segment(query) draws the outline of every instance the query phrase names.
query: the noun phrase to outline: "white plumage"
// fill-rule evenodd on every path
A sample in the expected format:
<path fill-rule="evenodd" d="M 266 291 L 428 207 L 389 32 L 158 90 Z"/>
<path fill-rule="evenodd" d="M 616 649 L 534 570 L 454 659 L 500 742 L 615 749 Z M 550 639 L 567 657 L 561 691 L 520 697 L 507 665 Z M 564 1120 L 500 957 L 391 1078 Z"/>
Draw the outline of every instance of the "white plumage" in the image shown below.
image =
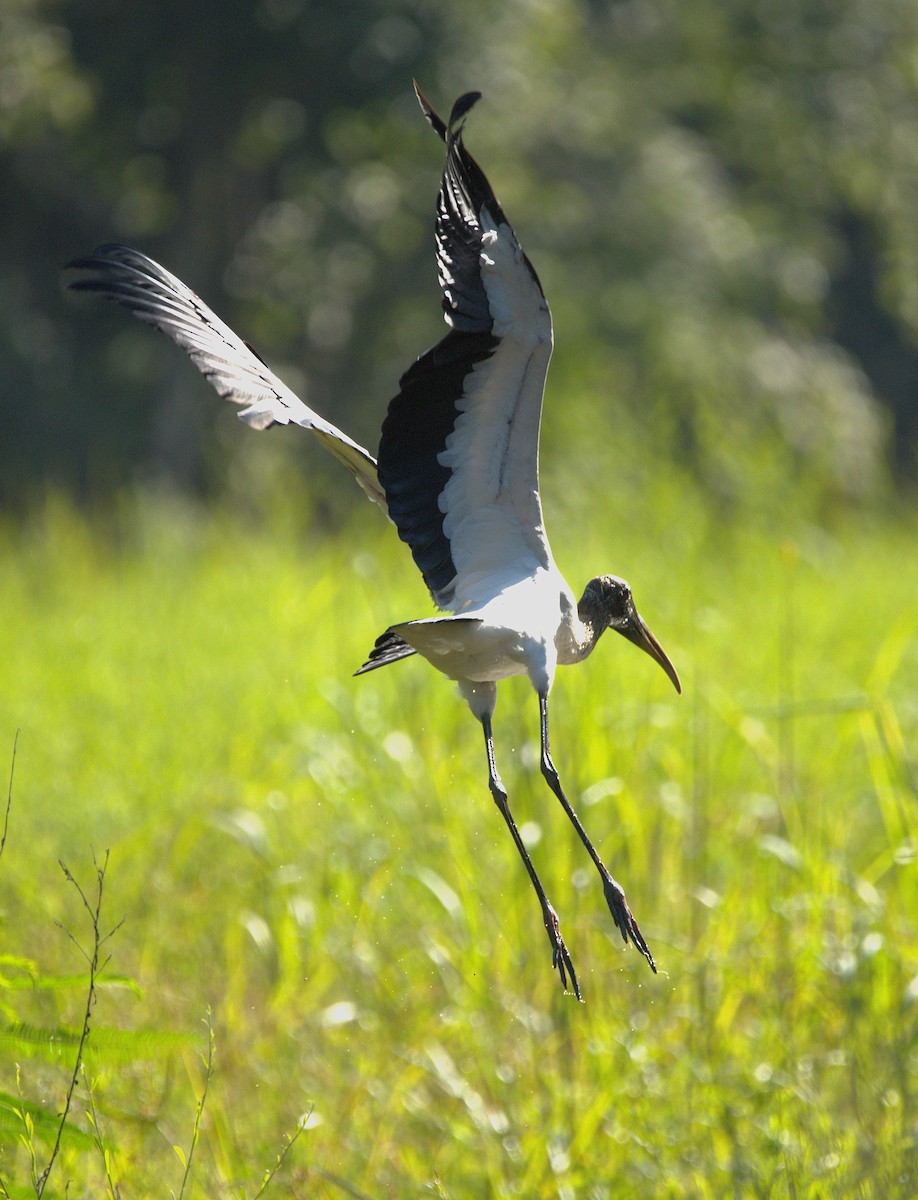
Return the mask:
<path fill-rule="evenodd" d="M 425 117 L 447 145 L 446 164 L 437 201 L 436 228 L 438 273 L 449 334 L 407 370 L 384 421 L 378 459 L 308 407 L 281 382 L 252 350 L 175 276 L 136 250 L 110 244 L 68 266 L 90 273 L 70 285 L 119 302 L 178 343 L 222 396 L 241 406 L 240 418 L 256 429 L 293 422 L 311 430 L 390 517 L 410 549 L 442 615 L 395 624 L 382 635 L 358 675 L 417 653 L 458 684 L 484 731 L 491 793 L 510 831 L 537 894 L 556 967 L 580 999 L 578 980 L 555 914 L 516 827 L 495 763 L 492 725 L 499 680 L 526 673 L 540 701 L 541 769 L 599 871 L 610 910 L 625 941 L 632 940 L 655 971 L 655 963 L 621 890 L 605 866 L 565 796 L 549 748 L 547 701 L 557 666 L 584 660 L 606 628 L 613 628 L 653 657 L 681 691 L 676 671 L 635 608 L 628 584 L 608 574 L 591 580 L 578 603 L 555 565 L 544 528 L 538 486 L 538 441 L 543 390 L 552 348 L 552 319 L 539 282 L 480 167 L 464 148 L 463 120 L 480 95 L 471 92 L 457 100 L 447 125 L 415 88 Z"/>

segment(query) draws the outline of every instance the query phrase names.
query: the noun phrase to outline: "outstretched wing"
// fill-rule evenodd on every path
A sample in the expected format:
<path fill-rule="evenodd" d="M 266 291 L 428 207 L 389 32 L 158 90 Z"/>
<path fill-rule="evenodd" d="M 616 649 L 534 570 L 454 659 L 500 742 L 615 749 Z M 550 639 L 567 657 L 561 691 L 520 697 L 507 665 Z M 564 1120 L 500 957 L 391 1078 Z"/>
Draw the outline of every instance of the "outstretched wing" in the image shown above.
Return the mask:
<path fill-rule="evenodd" d="M 95 292 L 133 312 L 135 316 L 162 331 L 187 352 L 195 365 L 221 396 L 242 407 L 239 417 L 255 429 L 262 430 L 273 424 L 296 423 L 314 432 L 325 448 L 351 471 L 366 494 L 386 511 L 386 498 L 378 479 L 375 459 L 361 446 L 305 405 L 266 365 L 191 289 L 149 257 L 129 247 L 113 244 L 100 246 L 93 255 L 73 260 L 67 268 L 90 273 L 68 285 L 74 290 Z"/>
<path fill-rule="evenodd" d="M 446 143 L 446 163 L 438 196 L 436 222 L 437 261 L 445 319 L 452 329 L 440 343 L 420 357 L 404 375 L 383 426 L 378 471 L 393 521 L 408 544 L 438 606 L 456 612 L 480 606 L 511 583 L 552 565 L 538 494 L 538 441 L 543 389 L 552 346 L 551 316 L 539 282 L 485 176 L 463 145 L 463 120 L 480 93 L 467 93 L 457 101 L 447 124 L 436 113 L 416 87 L 419 102 L 430 124 Z"/>

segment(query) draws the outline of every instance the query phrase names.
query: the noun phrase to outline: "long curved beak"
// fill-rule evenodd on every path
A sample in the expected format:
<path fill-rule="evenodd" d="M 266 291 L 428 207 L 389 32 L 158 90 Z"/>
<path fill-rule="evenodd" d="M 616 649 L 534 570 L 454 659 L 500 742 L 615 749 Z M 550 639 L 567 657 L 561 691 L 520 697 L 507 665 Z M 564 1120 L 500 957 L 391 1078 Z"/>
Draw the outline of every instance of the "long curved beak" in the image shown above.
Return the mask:
<path fill-rule="evenodd" d="M 625 638 L 644 651 L 664 670 L 679 695 L 682 691 L 681 684 L 675 668 L 659 642 L 639 614 L 636 609 L 632 609 L 627 625 L 623 628 L 616 629 Z"/>

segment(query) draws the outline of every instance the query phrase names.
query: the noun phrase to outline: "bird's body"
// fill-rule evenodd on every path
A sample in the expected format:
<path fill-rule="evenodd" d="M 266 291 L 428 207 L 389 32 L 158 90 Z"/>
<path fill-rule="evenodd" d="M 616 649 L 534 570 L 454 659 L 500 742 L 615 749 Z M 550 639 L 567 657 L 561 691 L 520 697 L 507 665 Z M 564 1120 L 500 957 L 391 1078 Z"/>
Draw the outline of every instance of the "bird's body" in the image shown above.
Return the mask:
<path fill-rule="evenodd" d="M 392 630 L 444 674 L 458 682 L 487 685 L 515 675 L 527 674 L 536 692 L 551 686 L 557 664 L 577 662 L 586 653 L 581 649 L 585 632 L 578 618 L 575 599 L 557 569 L 553 567 L 508 584 L 491 599 L 456 616 L 427 618 L 392 626 Z"/>
<path fill-rule="evenodd" d="M 491 793 L 511 833 L 538 896 L 556 967 L 580 998 L 578 982 L 557 921 L 514 822 L 495 763 L 492 724 L 499 680 L 526 674 L 539 698 L 542 772 L 579 834 L 602 878 L 607 902 L 625 941 L 632 940 L 655 970 L 653 959 L 619 887 L 605 867 L 564 794 L 549 751 L 547 703 L 557 666 L 580 662 L 590 654 L 604 630 L 611 627 L 651 655 L 680 690 L 676 671 L 634 607 L 629 586 L 610 574 L 592 579 L 578 602 L 556 566 L 544 528 L 538 485 L 539 432 L 543 389 L 552 347 L 552 319 L 537 277 L 480 168 L 464 147 L 461 128 L 478 92 L 459 98 L 447 125 L 417 91 L 426 118 L 447 145 L 446 164 L 437 201 L 436 230 L 438 273 L 449 334 L 408 368 L 383 424 L 378 460 L 302 402 L 192 291 L 158 264 L 126 246 L 106 246 L 69 266 L 94 273 L 70 285 L 120 302 L 182 346 L 220 394 L 242 406 L 241 418 L 256 429 L 293 422 L 311 430 L 391 519 L 409 548 L 442 615 L 397 623 L 383 633 L 358 675 L 417 653 L 457 684 L 484 730 Z"/>

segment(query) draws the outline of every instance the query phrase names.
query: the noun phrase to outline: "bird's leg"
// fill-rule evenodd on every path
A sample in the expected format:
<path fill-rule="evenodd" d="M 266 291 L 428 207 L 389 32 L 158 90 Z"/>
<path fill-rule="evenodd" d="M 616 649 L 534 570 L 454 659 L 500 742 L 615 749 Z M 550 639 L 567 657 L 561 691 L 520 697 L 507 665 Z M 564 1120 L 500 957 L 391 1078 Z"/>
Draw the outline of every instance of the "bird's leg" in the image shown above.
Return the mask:
<path fill-rule="evenodd" d="M 489 776 L 489 785 L 492 796 L 509 829 L 536 892 L 541 907 L 545 926 L 552 948 L 553 966 L 559 970 L 563 987 L 567 990 L 569 976 L 574 993 L 578 1000 L 582 999 L 575 970 L 569 953 L 561 935 L 557 914 L 548 899 L 509 808 L 508 796 L 496 769 L 491 720 L 487 714 L 481 717 L 485 738 Z"/>
<path fill-rule="evenodd" d="M 625 943 L 630 939 L 646 959 L 655 974 L 656 965 L 652 954 L 629 907 L 622 887 L 616 882 L 598 854 L 583 826 L 564 793 L 557 770 L 551 758 L 549 739 L 547 694 L 539 693 L 541 725 L 541 768 L 543 776 L 562 805 L 594 863 L 602 878 L 605 897 L 616 925 L 620 931 Z"/>

